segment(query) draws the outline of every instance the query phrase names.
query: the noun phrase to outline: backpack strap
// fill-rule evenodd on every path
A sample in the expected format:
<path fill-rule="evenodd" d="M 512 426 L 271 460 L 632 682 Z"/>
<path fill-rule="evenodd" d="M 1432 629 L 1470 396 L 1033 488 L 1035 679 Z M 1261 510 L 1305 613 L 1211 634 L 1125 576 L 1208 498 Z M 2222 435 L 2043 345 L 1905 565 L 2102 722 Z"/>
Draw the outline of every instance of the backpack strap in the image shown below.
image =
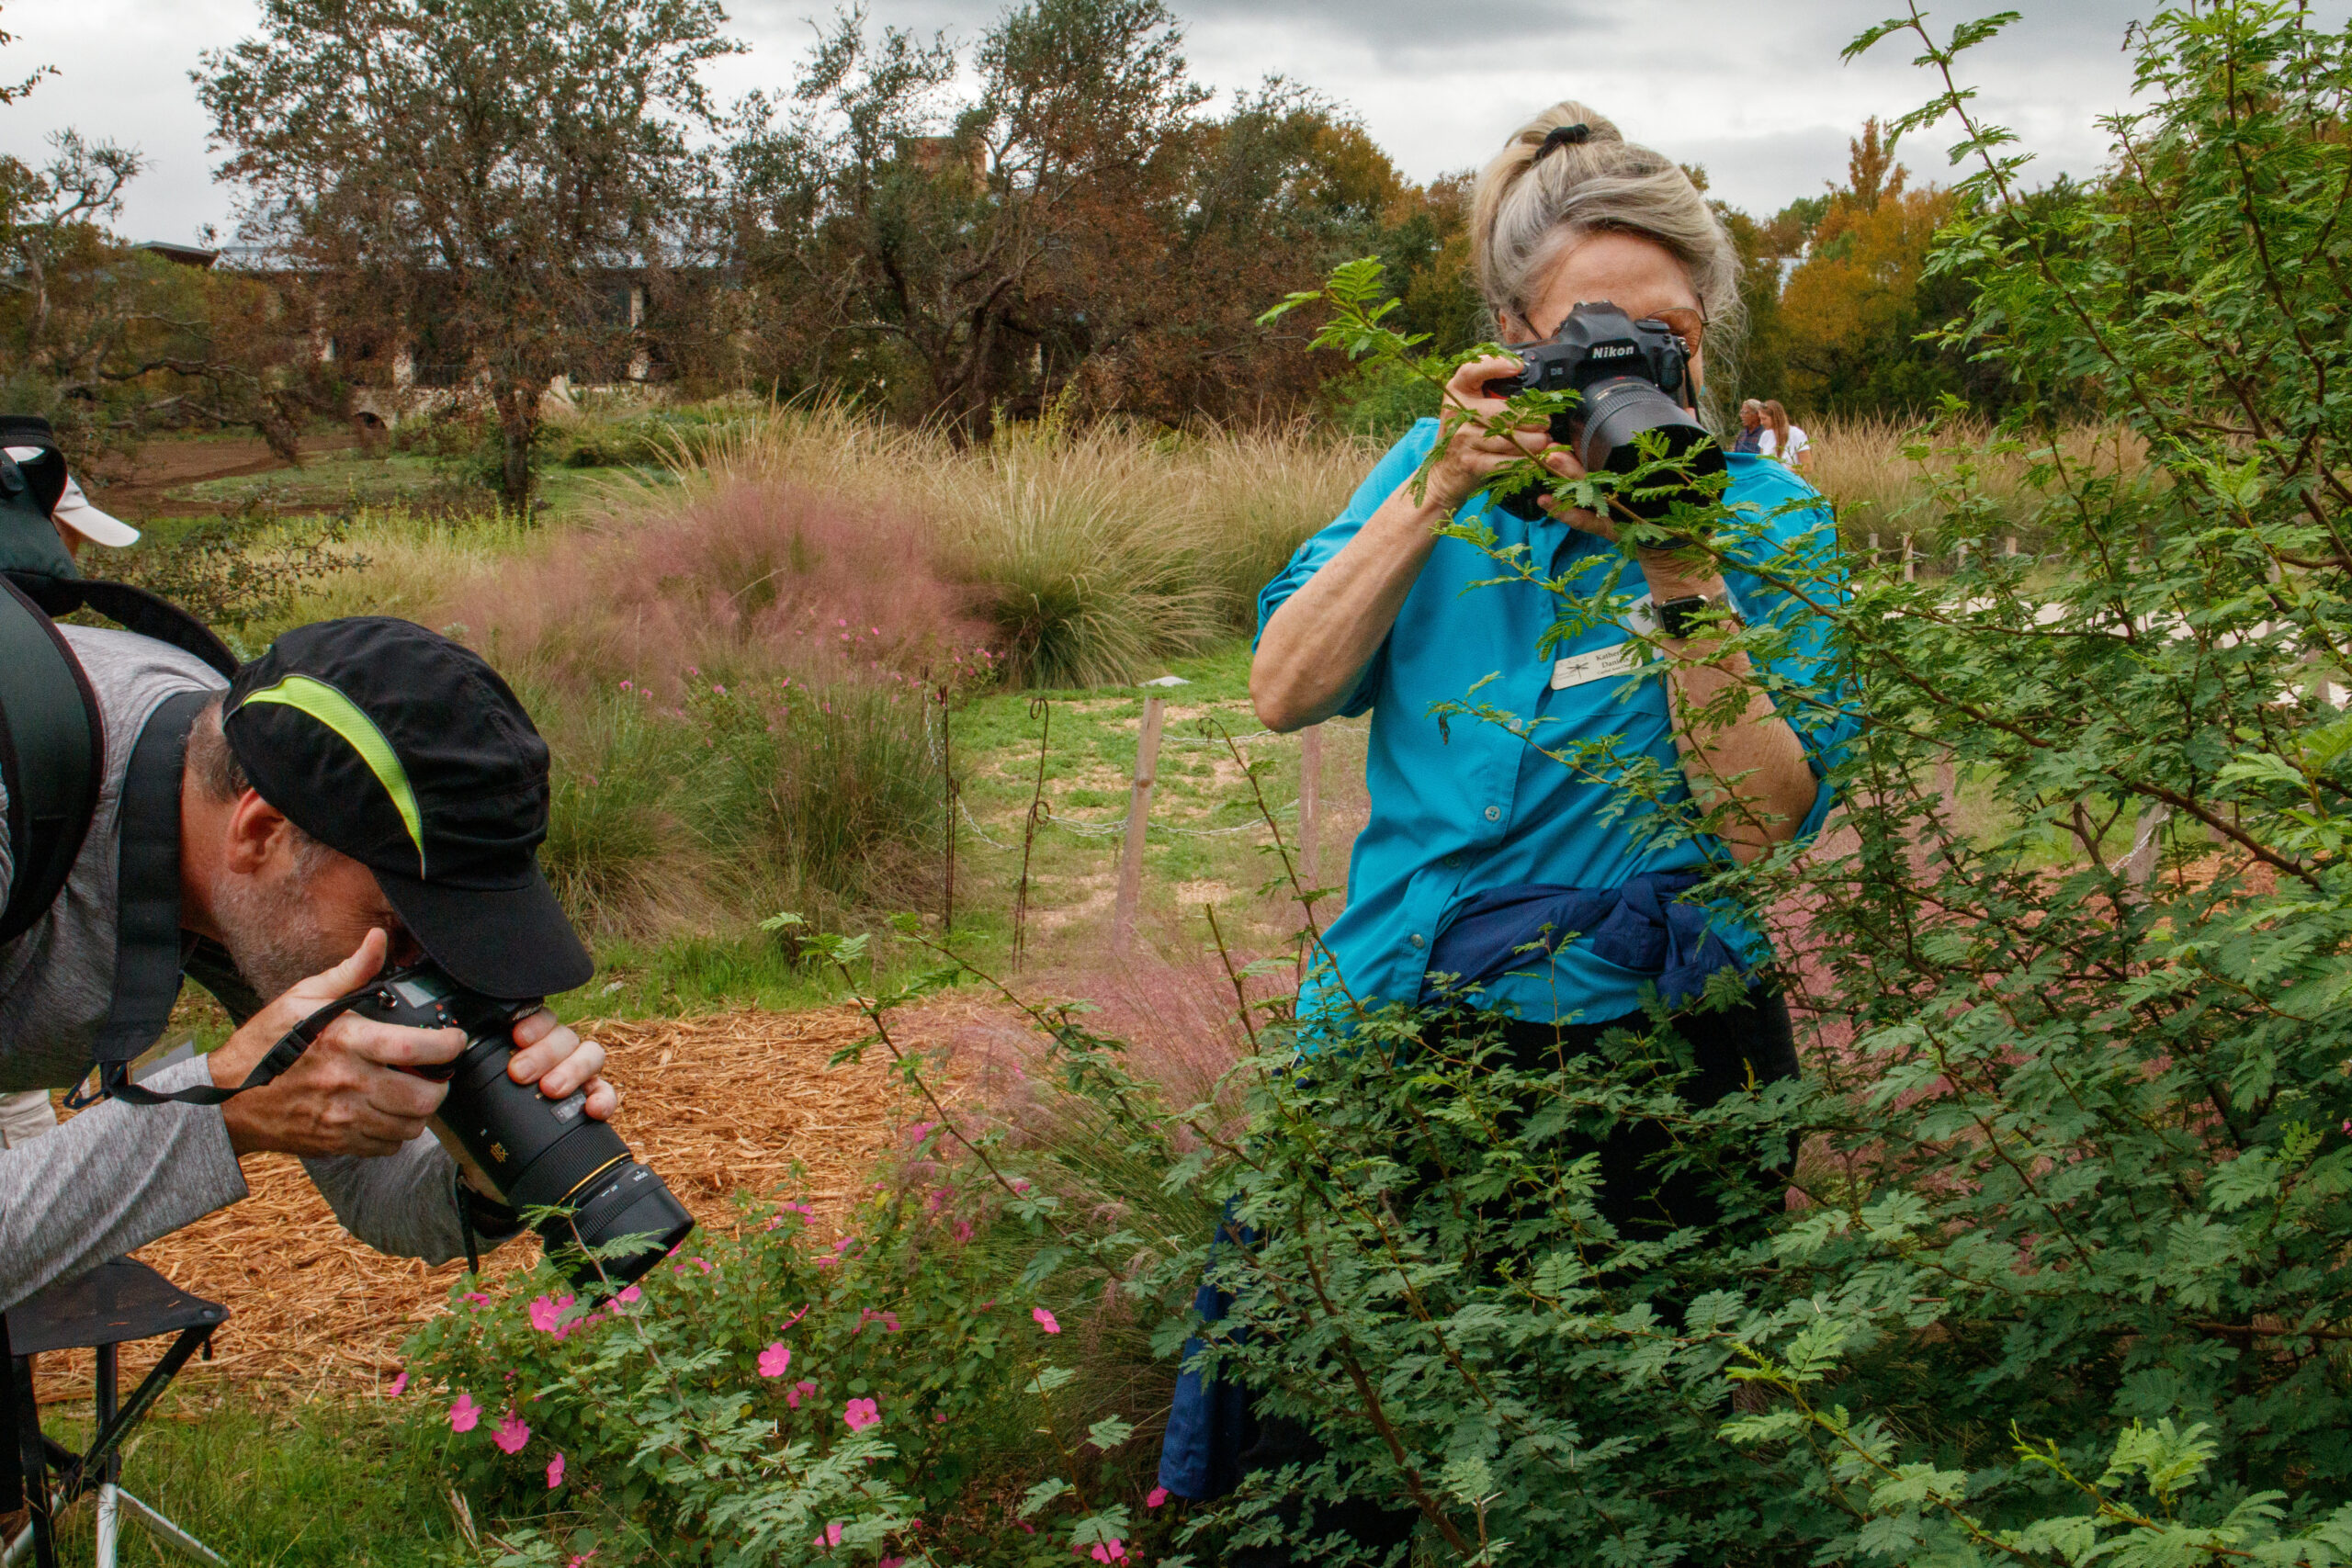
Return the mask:
<path fill-rule="evenodd" d="M 204 662 L 225 678 L 233 678 L 241 665 L 236 656 L 212 630 L 186 609 L 146 590 L 130 584 L 108 581 L 10 573 L 10 577 L 35 604 L 53 616 L 62 616 L 82 609 L 90 610 L 133 632 L 177 648 Z"/>
<path fill-rule="evenodd" d="M 5 908 L 0 908 L 0 945 L 23 935 L 60 895 L 83 846 L 96 811 L 104 768 L 104 729 L 101 710 L 85 671 L 51 619 L 12 581 L 0 577 L 0 783 L 5 783 L 11 875 Z"/>
<path fill-rule="evenodd" d="M 119 858 L 116 964 L 112 1001 L 93 1049 L 96 1083 L 78 1088 L 66 1103 L 76 1110 L 107 1097 L 142 1106 L 174 1102 L 213 1106 L 270 1081 L 291 1066 L 334 1020 L 369 997 L 366 990 L 329 1002 L 289 1030 L 235 1089 L 199 1086 L 166 1093 L 151 1090 L 130 1081 L 130 1065 L 163 1034 L 178 995 L 190 949 L 181 927 L 179 812 L 187 739 L 198 716 L 220 694 L 198 689 L 168 696 L 151 715 L 133 750 L 119 810 Z"/>

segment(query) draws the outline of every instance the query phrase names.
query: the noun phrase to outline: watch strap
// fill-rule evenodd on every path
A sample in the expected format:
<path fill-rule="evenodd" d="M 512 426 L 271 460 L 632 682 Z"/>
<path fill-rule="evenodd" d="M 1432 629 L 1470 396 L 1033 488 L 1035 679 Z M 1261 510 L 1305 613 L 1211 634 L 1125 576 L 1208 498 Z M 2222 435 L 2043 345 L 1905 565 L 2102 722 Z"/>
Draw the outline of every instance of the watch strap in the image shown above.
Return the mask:
<path fill-rule="evenodd" d="M 1719 597 L 1695 594 L 1681 596 L 1657 604 L 1656 608 L 1662 633 L 1670 639 L 1682 640 L 1696 634 L 1698 617 L 1724 604 L 1724 601 Z"/>

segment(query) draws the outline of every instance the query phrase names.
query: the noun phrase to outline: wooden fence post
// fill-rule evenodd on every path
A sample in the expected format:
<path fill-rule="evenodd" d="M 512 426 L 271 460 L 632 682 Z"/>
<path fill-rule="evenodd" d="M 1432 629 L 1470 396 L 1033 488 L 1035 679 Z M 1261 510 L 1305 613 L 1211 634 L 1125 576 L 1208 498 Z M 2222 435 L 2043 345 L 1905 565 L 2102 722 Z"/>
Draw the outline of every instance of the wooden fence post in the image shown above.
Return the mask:
<path fill-rule="evenodd" d="M 1113 937 L 1114 950 L 1124 953 L 1130 946 L 1140 886 L 1148 817 L 1163 722 L 1164 699 L 1156 695 L 1146 698 L 1138 736 L 1138 750 L 1125 828 L 1124 850 L 1114 906 Z"/>
<path fill-rule="evenodd" d="M 1873 568 L 1880 563 L 1881 556 L 1880 536 L 1874 531 L 1868 534 L 1870 559 L 1870 563 Z"/>
<path fill-rule="evenodd" d="M 1297 875 L 1301 887 L 1311 890 L 1318 883 L 1319 780 L 1322 764 L 1322 728 L 1320 724 L 1307 728 L 1302 735 Z"/>
<path fill-rule="evenodd" d="M 1901 536 L 1902 568 L 1902 580 L 1906 582 L 1916 581 L 1916 564 L 1914 559 L 1912 535 L 1905 534 Z"/>

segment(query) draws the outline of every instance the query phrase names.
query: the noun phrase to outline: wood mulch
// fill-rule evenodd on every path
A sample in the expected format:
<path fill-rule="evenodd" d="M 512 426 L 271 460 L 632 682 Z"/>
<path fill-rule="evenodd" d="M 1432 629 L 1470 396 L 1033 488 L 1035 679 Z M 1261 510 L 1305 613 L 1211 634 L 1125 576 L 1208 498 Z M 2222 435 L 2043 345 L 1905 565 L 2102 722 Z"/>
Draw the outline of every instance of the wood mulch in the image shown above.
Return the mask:
<path fill-rule="evenodd" d="M 829 1057 L 868 1032 L 861 1015 L 846 1007 L 791 1013 L 745 1010 L 683 1020 L 586 1022 L 577 1027 L 608 1050 L 607 1076 L 625 1096 L 616 1126 L 707 1228 L 734 1229 L 733 1193 L 763 1194 L 788 1184 L 831 1220 L 852 1209 L 900 1126 L 929 1114 L 890 1074 L 888 1055 L 876 1046 L 860 1062 L 828 1070 Z M 401 1344 L 416 1325 L 442 1312 L 463 1262 L 434 1267 L 377 1254 L 344 1232 L 293 1156 L 266 1155 L 243 1161 L 250 1195 L 135 1254 L 184 1288 L 228 1306 L 232 1315 L 215 1336 L 215 1359 L 189 1363 L 184 1383 L 264 1382 L 300 1396 L 367 1393 L 396 1373 Z M 929 1052 L 970 1025 L 976 1004 L 958 998 L 893 1021 L 904 1047 Z M 43 1401 L 88 1398 L 88 1355 L 41 1357 Z M 536 1261 L 537 1241 L 526 1234 L 483 1260 L 494 1280 Z M 125 1387 L 153 1362 L 165 1340 L 123 1348 Z M 953 1064 L 931 1082 L 953 1100 Z"/>

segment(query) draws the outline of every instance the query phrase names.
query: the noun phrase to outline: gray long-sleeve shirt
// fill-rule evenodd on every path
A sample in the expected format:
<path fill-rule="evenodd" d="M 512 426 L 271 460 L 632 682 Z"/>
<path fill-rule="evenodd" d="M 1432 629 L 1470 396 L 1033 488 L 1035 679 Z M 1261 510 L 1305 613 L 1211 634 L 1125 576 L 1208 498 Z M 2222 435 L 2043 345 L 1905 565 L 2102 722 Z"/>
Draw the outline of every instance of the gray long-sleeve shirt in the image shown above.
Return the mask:
<path fill-rule="evenodd" d="M 109 1101 L 83 1111 L 49 1134 L 0 1152 L 0 1311 L 51 1282 L 145 1244 L 247 1194 L 220 1108 L 175 1105 L 140 1107 Z M 91 1071 L 93 1043 L 111 1001 L 116 946 L 117 815 L 131 749 L 154 707 L 177 692 L 220 687 L 217 673 L 176 649 L 125 631 L 62 626 L 99 699 L 105 728 L 106 774 L 91 830 L 61 896 L 32 930 L 0 952 L 0 1091 L 69 1087 Z M 462 1228 L 452 1198 L 453 1163 L 431 1134 L 423 1134 L 389 1157 L 305 1159 L 306 1169 L 346 1230 L 380 1251 L 439 1262 L 460 1255 Z M 209 1081 L 208 1065 L 201 1058 L 165 1069 L 146 1081 L 151 1089 L 176 1089 Z M 5 835 L 0 835 L 0 899 L 12 874 Z"/>

